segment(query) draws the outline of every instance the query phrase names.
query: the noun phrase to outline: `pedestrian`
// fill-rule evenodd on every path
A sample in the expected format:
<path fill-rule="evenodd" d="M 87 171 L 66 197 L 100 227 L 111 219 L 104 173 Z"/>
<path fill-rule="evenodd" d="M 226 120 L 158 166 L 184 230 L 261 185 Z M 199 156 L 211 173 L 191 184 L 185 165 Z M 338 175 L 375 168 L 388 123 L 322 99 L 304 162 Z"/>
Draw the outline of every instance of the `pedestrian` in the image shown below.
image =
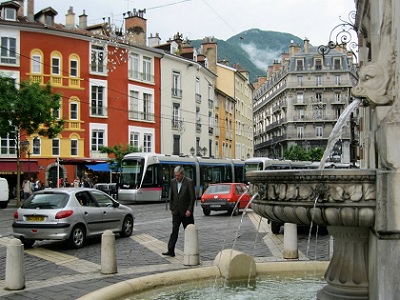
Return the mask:
<path fill-rule="evenodd" d="M 25 179 L 23 182 L 23 187 L 22 185 L 23 193 L 23 197 L 24 201 L 31 195 L 33 191 L 32 186 L 32 185 L 29 179 Z"/>
<path fill-rule="evenodd" d="M 194 220 L 193 213 L 195 198 L 195 191 L 193 181 L 189 178 L 184 176 L 184 168 L 181 166 L 177 166 L 174 170 L 175 178 L 171 180 L 169 198 L 170 209 L 172 214 L 172 232 L 169 239 L 168 246 L 168 251 L 161 254 L 173 257 L 175 256 L 175 247 L 178 237 L 180 226 L 182 223 L 185 230 L 188 224 L 194 224 Z"/>
<path fill-rule="evenodd" d="M 80 179 L 78 176 L 74 179 L 73 184 L 73 186 L 76 188 L 80 187 Z"/>

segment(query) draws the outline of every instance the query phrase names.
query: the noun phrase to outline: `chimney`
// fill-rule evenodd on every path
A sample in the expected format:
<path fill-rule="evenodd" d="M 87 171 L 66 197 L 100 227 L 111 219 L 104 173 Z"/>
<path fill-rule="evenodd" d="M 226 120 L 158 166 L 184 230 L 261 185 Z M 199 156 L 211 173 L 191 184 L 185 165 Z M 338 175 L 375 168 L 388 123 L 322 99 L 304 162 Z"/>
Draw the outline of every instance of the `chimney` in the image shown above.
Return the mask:
<path fill-rule="evenodd" d="M 217 44 L 215 41 L 214 37 L 205 37 L 203 40 L 201 47 L 201 52 L 206 56 L 208 63 L 208 67 L 212 72 L 216 73 L 217 57 Z"/>
<path fill-rule="evenodd" d="M 17 13 L 18 17 L 24 17 L 24 0 L 19 0 L 17 1 L 20 6 Z"/>
<path fill-rule="evenodd" d="M 148 46 L 151 47 L 156 47 L 160 45 L 160 40 L 161 40 L 159 36 L 159 33 L 156 33 L 154 37 L 151 33 L 150 36 L 149 38 L 148 36 Z"/>
<path fill-rule="evenodd" d="M 298 44 L 296 45 L 292 39 L 290 46 L 289 47 L 289 57 L 291 57 L 298 53 L 299 51 L 300 53 L 301 48 Z"/>
<path fill-rule="evenodd" d="M 34 0 L 27 0 L 27 17 L 29 21 L 34 21 Z"/>
<path fill-rule="evenodd" d="M 73 8 L 71 5 L 66 15 L 66 28 L 70 29 L 74 29 L 75 27 L 75 13 L 73 12 Z"/>
<path fill-rule="evenodd" d="M 309 53 L 310 48 L 309 39 L 306 37 L 304 40 L 304 53 Z"/>
<path fill-rule="evenodd" d="M 84 9 L 82 15 L 79 16 L 79 28 L 82 29 L 86 29 L 87 27 L 87 14 L 86 16 L 85 11 Z"/>
<path fill-rule="evenodd" d="M 144 17 L 144 13 L 146 13 L 146 9 L 140 10 L 133 9 L 133 12 L 129 11 L 128 16 L 125 20 L 125 25 L 126 37 L 128 42 L 140 45 L 146 46 L 147 28 L 147 21 Z"/>

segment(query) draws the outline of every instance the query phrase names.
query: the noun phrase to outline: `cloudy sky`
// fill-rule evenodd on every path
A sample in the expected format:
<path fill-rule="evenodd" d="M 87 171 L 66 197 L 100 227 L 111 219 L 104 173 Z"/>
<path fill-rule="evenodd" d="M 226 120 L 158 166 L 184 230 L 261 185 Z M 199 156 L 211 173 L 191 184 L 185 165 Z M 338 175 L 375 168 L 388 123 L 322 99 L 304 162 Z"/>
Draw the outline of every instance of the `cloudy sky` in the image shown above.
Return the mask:
<path fill-rule="evenodd" d="M 76 21 L 78 25 L 78 17 L 84 10 L 88 17 L 88 25 L 102 23 L 104 17 L 112 23 L 119 27 L 123 24 L 123 13 L 137 9 L 146 9 L 146 14 L 148 35 L 158 33 L 163 43 L 179 31 L 184 37 L 192 40 L 199 39 L 209 36 L 224 40 L 243 31 L 253 28 L 291 33 L 303 39 L 307 37 L 313 45 L 325 44 L 328 40 L 330 31 L 340 23 L 339 16 L 346 20 L 350 11 L 354 10 L 354 0 L 337 0 L 333 1 L 321 0 L 35 0 L 35 12 L 50 6 L 57 11 L 56 22 L 65 24 L 65 15 L 71 5 L 76 15 Z"/>

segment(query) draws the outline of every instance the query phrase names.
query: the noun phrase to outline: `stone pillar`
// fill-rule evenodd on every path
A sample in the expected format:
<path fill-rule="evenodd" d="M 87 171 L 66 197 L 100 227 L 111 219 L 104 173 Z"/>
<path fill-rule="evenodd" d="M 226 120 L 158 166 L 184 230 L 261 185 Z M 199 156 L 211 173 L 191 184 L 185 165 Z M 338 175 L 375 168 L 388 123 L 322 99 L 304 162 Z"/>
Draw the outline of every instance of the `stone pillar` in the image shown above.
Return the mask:
<path fill-rule="evenodd" d="M 317 299 L 322 300 L 345 299 L 358 300 L 369 300 L 368 261 L 368 246 L 369 228 L 365 227 L 340 227 L 328 226 L 328 230 L 335 240 L 335 246 L 332 258 L 325 274 L 325 280 L 329 284 L 319 291 L 317 295 Z"/>
<path fill-rule="evenodd" d="M 297 225 L 292 223 L 285 223 L 284 226 L 284 237 L 283 254 L 283 258 L 288 259 L 298 259 L 298 248 L 297 241 L 298 243 L 297 229 Z"/>
<path fill-rule="evenodd" d="M 6 265 L 5 282 L 5 289 L 10 290 L 16 290 L 25 289 L 24 259 L 24 247 L 19 239 L 12 239 L 7 247 Z"/>
<path fill-rule="evenodd" d="M 114 233 L 110 230 L 106 230 L 102 235 L 101 254 L 101 273 L 104 274 L 112 274 L 117 273 L 116 247 L 115 244 L 115 237 Z"/>
<path fill-rule="evenodd" d="M 199 254 L 198 237 L 198 232 L 196 227 L 194 224 L 190 224 L 186 227 L 185 231 L 184 242 L 184 265 L 189 266 L 196 266 L 200 264 Z"/>

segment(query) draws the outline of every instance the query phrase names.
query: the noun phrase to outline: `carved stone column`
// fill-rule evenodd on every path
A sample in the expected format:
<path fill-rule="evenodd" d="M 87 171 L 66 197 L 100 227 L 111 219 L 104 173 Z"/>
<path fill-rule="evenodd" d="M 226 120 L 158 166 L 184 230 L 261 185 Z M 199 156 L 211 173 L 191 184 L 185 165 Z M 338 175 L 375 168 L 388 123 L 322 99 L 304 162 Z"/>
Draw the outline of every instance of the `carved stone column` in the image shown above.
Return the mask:
<path fill-rule="evenodd" d="M 362 227 L 343 227 L 329 226 L 328 230 L 335 240 L 335 245 L 332 259 L 325 274 L 325 279 L 328 285 L 318 292 L 317 297 L 319 300 L 348 299 L 356 300 L 369 299 L 368 263 L 368 241 L 369 229 Z"/>

